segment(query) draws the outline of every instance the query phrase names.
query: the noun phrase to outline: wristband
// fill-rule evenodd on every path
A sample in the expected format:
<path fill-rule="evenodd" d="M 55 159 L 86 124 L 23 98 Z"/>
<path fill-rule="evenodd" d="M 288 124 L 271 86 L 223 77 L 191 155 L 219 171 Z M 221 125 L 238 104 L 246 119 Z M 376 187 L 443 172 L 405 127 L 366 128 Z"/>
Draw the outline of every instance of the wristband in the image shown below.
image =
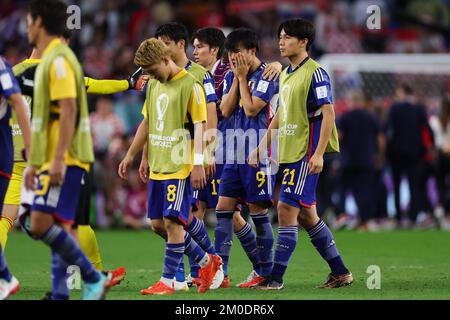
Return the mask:
<path fill-rule="evenodd" d="M 194 156 L 194 165 L 203 165 L 204 157 L 204 155 L 203 154 L 199 154 L 195 153 Z"/>

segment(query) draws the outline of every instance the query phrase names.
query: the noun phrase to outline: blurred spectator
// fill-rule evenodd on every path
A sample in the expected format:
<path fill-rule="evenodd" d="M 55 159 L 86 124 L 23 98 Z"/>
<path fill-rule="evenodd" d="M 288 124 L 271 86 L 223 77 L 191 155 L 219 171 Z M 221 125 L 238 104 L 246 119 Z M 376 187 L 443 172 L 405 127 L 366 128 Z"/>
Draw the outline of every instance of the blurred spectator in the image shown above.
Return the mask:
<path fill-rule="evenodd" d="M 110 77 L 113 65 L 111 62 L 113 55 L 113 50 L 109 47 L 105 41 L 105 35 L 102 29 L 99 28 L 95 30 L 93 43 L 86 48 L 85 55 L 83 61 L 83 65 L 85 73 L 91 77 L 98 79 L 104 79 Z"/>
<path fill-rule="evenodd" d="M 108 151 L 110 143 L 115 139 L 120 138 L 124 132 L 124 126 L 122 120 L 117 115 L 113 113 L 113 107 L 111 98 L 107 96 L 100 96 L 97 100 L 95 112 L 90 114 L 90 120 L 94 146 L 94 150 L 97 158 L 103 158 Z"/>
<path fill-rule="evenodd" d="M 425 151 L 422 138 L 422 131 L 427 125 L 427 118 L 423 108 L 415 104 L 412 90 L 407 84 L 402 84 L 396 90 L 396 101 L 391 107 L 389 111 L 386 127 L 387 151 L 387 158 L 390 164 L 392 174 L 394 183 L 394 188 L 396 215 L 397 220 L 402 227 L 410 227 L 416 220 L 420 207 L 421 200 L 418 198 L 426 196 L 419 192 L 424 189 L 421 185 L 422 181 L 421 176 L 424 164 L 423 159 Z M 400 203 L 400 186 L 404 173 L 407 177 L 410 194 L 410 202 L 407 216 L 402 217 L 402 209 Z"/>
<path fill-rule="evenodd" d="M 133 169 L 134 170 L 130 170 L 128 177 L 128 187 L 126 193 L 126 200 L 123 212 L 123 222 L 125 226 L 135 229 L 140 229 L 144 228 L 148 226 L 147 219 L 147 212 L 146 208 L 147 204 L 147 196 L 146 187 L 140 179 L 139 174 L 137 170 Z"/>
<path fill-rule="evenodd" d="M 407 14 L 419 20 L 424 23 L 431 24 L 444 28 L 448 29 L 449 27 L 450 15 L 449 11 L 448 2 L 441 0 L 429 0 L 425 1 L 417 0 L 410 0 L 405 10 L 406 14 Z"/>
<path fill-rule="evenodd" d="M 365 102 L 362 93 L 358 91 L 352 91 L 348 98 L 348 103 L 349 111 L 342 115 L 338 123 L 339 133 L 341 144 L 340 202 L 339 208 L 341 213 L 336 222 L 338 225 L 349 218 L 345 211 L 346 192 L 351 191 L 357 205 L 360 221 L 360 228 L 365 230 L 375 228 L 375 210 L 377 186 L 375 179 L 376 168 L 380 163 L 380 150 L 382 154 L 384 147 L 384 139 L 381 133 L 380 126 L 375 116 L 365 109 Z"/>
<path fill-rule="evenodd" d="M 430 119 L 430 125 L 434 133 L 436 146 L 438 151 L 437 162 L 437 170 L 436 175 L 438 184 L 440 205 L 443 207 L 445 215 L 441 213 L 441 226 L 443 229 L 450 230 L 450 94 L 447 93 L 444 99 L 440 113 L 438 116 L 432 116 Z"/>
<path fill-rule="evenodd" d="M 117 207 L 115 193 L 118 183 L 118 178 L 116 172 L 117 162 L 116 158 L 120 150 L 122 143 L 122 136 L 124 132 L 124 127 L 120 118 L 112 112 L 112 101 L 110 97 L 106 96 L 101 96 L 97 99 L 95 112 L 91 113 L 90 117 L 91 129 L 93 138 L 94 150 L 96 158 L 94 175 L 95 173 L 96 207 L 96 211 L 101 221 L 104 221 L 106 227 L 109 225 L 108 216 L 110 217 L 114 214 Z"/>

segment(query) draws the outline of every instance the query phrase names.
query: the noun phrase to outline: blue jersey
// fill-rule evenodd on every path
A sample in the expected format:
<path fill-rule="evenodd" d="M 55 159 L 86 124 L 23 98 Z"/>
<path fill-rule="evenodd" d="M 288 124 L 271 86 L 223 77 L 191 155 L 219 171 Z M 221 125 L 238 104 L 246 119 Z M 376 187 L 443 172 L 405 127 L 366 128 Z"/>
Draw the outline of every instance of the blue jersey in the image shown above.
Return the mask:
<path fill-rule="evenodd" d="M 262 63 L 253 73 L 249 74 L 247 78 L 251 96 L 260 98 L 262 100 L 267 103 L 265 107 L 261 109 L 259 113 L 254 117 L 247 117 L 244 110 L 242 98 L 238 97 L 238 104 L 234 111 L 234 125 L 232 128 L 236 130 L 242 129 L 248 135 L 245 135 L 245 144 L 235 143 L 237 157 L 241 158 L 240 154 L 245 151 L 245 159 L 248 156 L 250 151 L 257 147 L 265 132 L 259 130 L 267 130 L 271 119 L 275 114 L 278 103 L 278 89 L 279 83 L 278 78 L 271 81 L 264 80 L 262 76 L 265 68 L 266 68 L 266 63 Z M 234 73 L 231 71 L 225 76 L 224 87 L 224 95 L 228 93 L 234 77 Z M 251 141 L 250 132 L 256 133 L 256 140 Z"/>
<path fill-rule="evenodd" d="M 13 152 L 12 129 L 10 123 L 11 113 L 11 109 L 6 100 L 14 93 L 20 93 L 20 89 L 17 81 L 13 73 L 9 64 L 0 56 L 0 175 L 10 176 L 12 170 L 14 150 Z"/>

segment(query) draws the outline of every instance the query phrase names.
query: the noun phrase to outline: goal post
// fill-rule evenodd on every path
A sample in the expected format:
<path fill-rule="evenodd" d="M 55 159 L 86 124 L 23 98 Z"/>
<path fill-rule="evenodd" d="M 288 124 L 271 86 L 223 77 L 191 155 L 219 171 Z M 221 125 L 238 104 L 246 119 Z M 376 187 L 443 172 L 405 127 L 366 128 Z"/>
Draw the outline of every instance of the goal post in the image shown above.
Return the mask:
<path fill-rule="evenodd" d="M 319 63 L 327 72 L 331 79 L 335 107 L 338 114 L 346 110 L 345 99 L 350 90 L 359 90 L 374 100 L 377 105 L 388 108 L 392 103 L 396 87 L 401 83 L 405 83 L 411 86 L 415 94 L 428 109 L 432 111 L 439 107 L 444 93 L 450 91 L 450 54 L 326 54 L 319 59 Z"/>

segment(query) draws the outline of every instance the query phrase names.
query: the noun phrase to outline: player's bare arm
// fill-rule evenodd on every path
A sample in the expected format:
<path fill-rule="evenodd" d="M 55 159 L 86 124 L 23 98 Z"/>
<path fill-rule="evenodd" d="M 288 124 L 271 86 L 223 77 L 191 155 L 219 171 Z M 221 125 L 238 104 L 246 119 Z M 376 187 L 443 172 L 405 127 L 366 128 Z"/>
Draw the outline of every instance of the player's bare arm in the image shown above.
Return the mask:
<path fill-rule="evenodd" d="M 122 179 L 127 180 L 127 170 L 131 165 L 136 154 L 141 150 L 142 150 L 147 140 L 148 124 L 148 120 L 144 118 L 139 126 L 135 136 L 131 145 L 124 158 L 119 165 L 118 174 Z"/>
<path fill-rule="evenodd" d="M 207 105 L 207 117 L 206 134 L 205 139 L 206 137 L 206 147 L 209 153 L 208 163 L 206 169 L 206 173 L 208 179 L 210 176 L 215 174 L 215 167 L 214 148 L 216 139 L 217 127 L 218 120 L 217 115 L 216 106 L 215 102 L 208 102 Z"/>
<path fill-rule="evenodd" d="M 204 188 L 206 184 L 206 180 L 205 171 L 203 165 L 203 153 L 204 147 L 203 132 L 207 125 L 203 122 L 199 122 L 194 124 L 194 166 L 191 173 L 191 180 L 193 188 L 200 190 Z"/>
<path fill-rule="evenodd" d="M 309 167 L 308 174 L 316 174 L 321 172 L 323 168 L 323 156 L 325 152 L 328 142 L 330 138 L 335 120 L 335 114 L 334 109 L 332 104 L 326 104 L 321 107 L 323 117 L 319 141 L 316 150 L 313 155 L 309 161 L 308 166 Z"/>
<path fill-rule="evenodd" d="M 248 164 L 256 168 L 261 158 L 261 156 L 262 150 L 266 150 L 267 146 L 270 146 L 272 141 L 272 137 L 275 140 L 278 133 L 279 123 L 279 112 L 277 111 L 274 116 L 270 124 L 266 133 L 261 140 L 260 143 L 257 148 L 252 151 L 249 156 L 247 160 Z"/>
<path fill-rule="evenodd" d="M 238 53 L 236 57 L 236 75 L 239 81 L 239 91 L 243 104 L 244 111 L 247 117 L 253 117 L 257 115 L 267 104 L 266 102 L 258 97 L 251 95 L 250 90 L 248 86 L 247 80 L 247 76 L 250 69 L 250 63 L 247 62 L 242 54 Z"/>
<path fill-rule="evenodd" d="M 139 167 L 139 174 L 140 178 L 144 183 L 148 183 L 149 177 L 149 170 L 148 157 L 148 153 L 147 155 L 148 150 L 147 141 L 143 146 L 141 160 Z"/>

